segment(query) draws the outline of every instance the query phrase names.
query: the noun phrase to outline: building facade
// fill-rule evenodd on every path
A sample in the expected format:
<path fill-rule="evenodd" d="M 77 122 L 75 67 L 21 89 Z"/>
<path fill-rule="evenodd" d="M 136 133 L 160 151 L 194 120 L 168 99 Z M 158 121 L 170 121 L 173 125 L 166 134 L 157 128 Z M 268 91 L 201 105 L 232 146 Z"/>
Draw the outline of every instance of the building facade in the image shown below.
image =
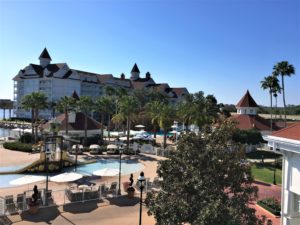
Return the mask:
<path fill-rule="evenodd" d="M 142 79 L 140 76 L 140 70 L 135 63 L 132 69 L 131 74 L 129 79 L 122 73 L 120 77 L 115 77 L 111 74 L 104 74 L 87 72 L 70 68 L 67 63 L 59 63 L 51 64 L 52 58 L 45 47 L 39 58 L 40 64 L 30 64 L 23 69 L 13 78 L 14 84 L 14 89 L 15 117 L 21 117 L 30 118 L 31 114 L 29 110 L 22 109 L 21 101 L 24 96 L 32 93 L 33 92 L 43 92 L 48 98 L 49 103 L 56 103 L 61 97 L 70 96 L 75 92 L 80 96 L 90 96 L 93 98 L 100 96 L 105 95 L 105 87 L 110 86 L 114 88 L 120 87 L 130 92 L 134 90 L 143 90 L 156 91 L 166 95 L 170 102 L 175 103 L 182 100 L 182 99 L 189 91 L 185 88 L 172 88 L 167 84 L 158 84 L 152 79 L 151 75 L 148 71 Z M 52 110 L 42 110 L 40 114 L 41 118 L 50 119 L 52 116 Z"/>
<path fill-rule="evenodd" d="M 262 137 L 267 141 L 270 148 L 277 153 L 282 154 L 282 183 L 281 206 L 281 225 L 300 225 L 300 123 L 296 123 L 292 125 L 278 131 L 274 132 L 270 135 Z"/>

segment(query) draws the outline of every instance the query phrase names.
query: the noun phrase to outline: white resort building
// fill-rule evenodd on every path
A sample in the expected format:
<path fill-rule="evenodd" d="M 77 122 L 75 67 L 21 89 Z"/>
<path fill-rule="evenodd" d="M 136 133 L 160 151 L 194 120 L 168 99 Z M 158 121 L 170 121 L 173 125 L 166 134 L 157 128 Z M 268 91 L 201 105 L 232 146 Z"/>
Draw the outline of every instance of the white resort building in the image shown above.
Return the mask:
<path fill-rule="evenodd" d="M 21 101 L 24 96 L 34 92 L 42 92 L 46 94 L 49 102 L 57 102 L 62 96 L 71 96 L 75 91 L 79 96 L 90 96 L 94 98 L 105 94 L 105 86 L 120 87 L 125 89 L 130 92 L 134 90 L 145 90 L 159 92 L 167 97 L 170 102 L 175 103 L 181 100 L 189 91 L 185 88 L 172 88 L 166 83 L 158 84 L 154 81 L 149 72 L 146 73 L 144 78 L 140 78 L 140 71 L 137 65 L 135 63 L 134 65 L 129 79 L 122 73 L 119 78 L 115 77 L 111 74 L 92 73 L 70 68 L 67 63 L 59 63 L 51 64 L 52 60 L 46 48 L 45 47 L 39 58 L 40 62 L 39 65 L 35 64 L 30 64 L 23 69 L 13 78 L 14 82 L 14 96 L 15 110 L 14 112 L 16 117 L 23 117 L 30 118 L 31 114 L 30 111 L 23 110 L 21 106 Z M 46 119 L 50 119 L 52 115 L 51 110 L 41 111 L 40 116 Z"/>
<path fill-rule="evenodd" d="M 288 127 L 272 133 L 273 134 L 264 137 L 265 140 L 268 141 L 268 145 L 276 152 L 280 153 L 283 157 L 282 164 L 282 174 L 281 215 L 282 220 L 281 223 L 283 225 L 300 225 L 300 123 L 296 123 Z"/>

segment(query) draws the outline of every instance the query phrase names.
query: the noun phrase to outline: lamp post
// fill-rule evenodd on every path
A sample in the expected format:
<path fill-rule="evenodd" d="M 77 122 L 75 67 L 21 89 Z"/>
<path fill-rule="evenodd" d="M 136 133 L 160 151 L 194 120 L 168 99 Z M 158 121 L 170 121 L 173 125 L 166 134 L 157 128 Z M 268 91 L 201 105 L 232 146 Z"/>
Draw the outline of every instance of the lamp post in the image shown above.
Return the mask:
<path fill-rule="evenodd" d="M 124 150 L 119 147 L 119 157 L 120 155 L 119 160 L 119 182 L 118 195 L 121 195 L 121 159 L 123 151 Z"/>
<path fill-rule="evenodd" d="M 142 213 L 142 193 L 144 186 L 145 180 L 146 180 L 144 176 L 144 172 L 141 172 L 139 177 L 138 178 L 139 185 L 140 191 L 140 210 L 139 221 L 139 225 L 141 225 Z"/>
<path fill-rule="evenodd" d="M 48 165 L 49 161 L 49 157 L 51 153 L 49 149 L 50 148 L 46 148 L 45 151 L 45 165 L 46 169 L 45 167 L 46 171 L 46 189 L 45 193 L 46 191 L 45 197 L 46 195 L 45 200 L 45 205 L 48 205 L 48 198 L 47 200 L 48 192 L 48 184 L 49 178 L 48 180 L 49 174 L 49 169 Z M 44 146 L 46 147 L 46 145 Z"/>

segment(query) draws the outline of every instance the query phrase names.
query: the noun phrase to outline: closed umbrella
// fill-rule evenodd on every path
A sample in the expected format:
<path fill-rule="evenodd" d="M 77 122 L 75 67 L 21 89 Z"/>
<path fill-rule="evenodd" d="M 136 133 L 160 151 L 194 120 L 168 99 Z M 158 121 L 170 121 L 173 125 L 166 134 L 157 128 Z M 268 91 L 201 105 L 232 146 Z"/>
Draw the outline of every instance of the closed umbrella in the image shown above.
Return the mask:
<path fill-rule="evenodd" d="M 93 175 L 100 176 L 115 176 L 119 174 L 119 170 L 118 169 L 104 168 L 105 169 L 101 169 L 93 172 Z"/>
<path fill-rule="evenodd" d="M 83 176 L 84 175 L 77 173 L 72 172 L 68 173 L 64 173 L 54 176 L 50 178 L 50 181 L 57 182 L 69 182 L 78 180 L 82 178 Z"/>
<path fill-rule="evenodd" d="M 12 185 L 24 185 L 37 182 L 44 181 L 46 179 L 45 176 L 28 175 L 26 175 L 24 176 L 19 178 L 11 181 L 9 183 Z"/>

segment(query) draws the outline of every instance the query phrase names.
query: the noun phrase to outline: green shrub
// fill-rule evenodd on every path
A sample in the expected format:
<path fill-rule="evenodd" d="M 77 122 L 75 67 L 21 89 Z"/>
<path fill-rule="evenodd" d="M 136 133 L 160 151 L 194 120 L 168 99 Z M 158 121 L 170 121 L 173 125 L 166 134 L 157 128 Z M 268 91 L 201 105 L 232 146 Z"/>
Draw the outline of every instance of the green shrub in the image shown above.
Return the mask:
<path fill-rule="evenodd" d="M 273 214 L 279 216 L 281 211 L 281 207 L 279 202 L 274 198 L 268 198 L 258 201 L 258 205 L 259 205 L 269 211 Z"/>
<path fill-rule="evenodd" d="M 30 144 L 26 144 L 18 142 L 5 142 L 4 144 L 3 142 L 3 147 L 7 149 L 18 151 L 27 152 L 32 152 L 32 145 Z"/>

